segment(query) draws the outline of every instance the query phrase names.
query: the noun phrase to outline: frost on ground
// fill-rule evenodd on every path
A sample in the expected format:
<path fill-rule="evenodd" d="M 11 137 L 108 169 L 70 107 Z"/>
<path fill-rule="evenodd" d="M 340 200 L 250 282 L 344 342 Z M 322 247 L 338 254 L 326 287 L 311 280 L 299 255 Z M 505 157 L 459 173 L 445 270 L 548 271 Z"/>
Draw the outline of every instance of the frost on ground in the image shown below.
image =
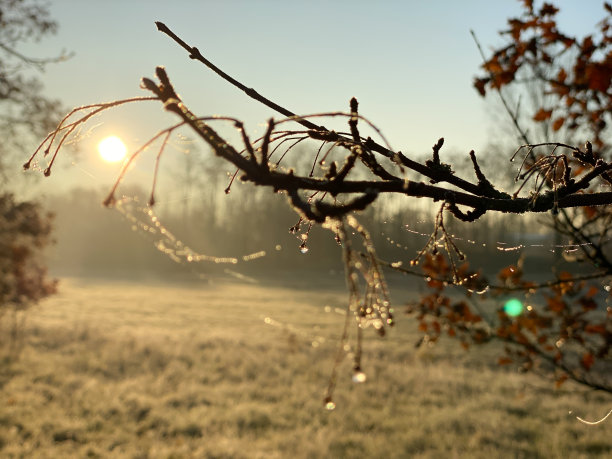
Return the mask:
<path fill-rule="evenodd" d="M 452 342 L 416 349 L 417 325 L 398 313 L 397 327 L 381 339 L 373 332 L 364 334 L 362 364 L 365 380 L 359 384 L 352 382 L 351 359 L 346 357 L 339 369 L 334 411 L 325 410 L 322 402 L 344 320 L 345 292 L 224 283 L 201 286 L 172 286 L 63 280 L 60 294 L 41 303 L 28 318 L 25 345 L 20 359 L 0 372 L 0 456 L 82 457 L 376 457 L 608 457 L 612 451 L 609 421 L 591 427 L 576 421 L 576 414 L 587 420 L 602 418 L 611 403 L 610 397 L 567 384 L 559 390 L 534 376 L 517 374 L 510 368 L 498 368 L 490 349 L 465 353 Z"/>

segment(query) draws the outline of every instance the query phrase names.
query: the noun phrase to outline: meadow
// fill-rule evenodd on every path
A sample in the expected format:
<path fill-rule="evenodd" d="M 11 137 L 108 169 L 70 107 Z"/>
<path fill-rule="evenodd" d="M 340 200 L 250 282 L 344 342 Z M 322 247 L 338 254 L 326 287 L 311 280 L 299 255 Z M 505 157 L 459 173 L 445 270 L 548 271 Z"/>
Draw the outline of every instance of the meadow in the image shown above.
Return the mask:
<path fill-rule="evenodd" d="M 337 290 L 324 281 L 289 285 L 223 281 L 199 284 L 62 279 L 59 294 L 40 303 L 27 314 L 20 358 L 0 368 L 0 456 L 10 458 L 104 457 L 133 458 L 344 458 L 508 457 L 551 458 L 609 457 L 612 453 L 612 420 L 590 427 L 575 418 L 600 419 L 612 406 L 610 395 L 590 391 L 569 382 L 556 390 L 554 384 L 530 374 L 520 374 L 510 367 L 497 367 L 492 350 L 476 350 L 466 353 L 453 341 L 415 348 L 418 336 L 415 322 L 402 314 L 401 303 L 415 293 L 396 289 L 397 327 L 382 340 L 370 330 L 366 335 L 362 366 L 368 378 L 362 385 L 351 382 L 351 361 L 345 358 L 340 369 L 333 412 L 324 409 L 323 400 L 342 329 L 345 297 L 340 277 Z"/>

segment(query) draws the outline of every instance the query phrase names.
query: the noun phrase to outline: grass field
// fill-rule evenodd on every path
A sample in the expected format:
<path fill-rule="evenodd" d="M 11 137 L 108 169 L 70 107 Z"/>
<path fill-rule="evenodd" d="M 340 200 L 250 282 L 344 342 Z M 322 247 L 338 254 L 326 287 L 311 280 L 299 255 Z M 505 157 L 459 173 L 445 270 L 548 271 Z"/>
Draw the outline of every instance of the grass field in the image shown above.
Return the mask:
<path fill-rule="evenodd" d="M 0 369 L 0 457 L 261 458 L 528 457 L 556 458 L 609 457 L 612 453 L 612 420 L 592 427 L 578 422 L 569 411 L 588 419 L 601 418 L 612 406 L 612 397 L 567 384 L 557 391 L 548 381 L 495 367 L 491 352 L 459 350 L 456 342 L 418 350 L 413 346 L 417 339 L 414 323 L 400 314 L 398 327 L 383 340 L 368 332 L 362 365 L 369 379 L 363 384 L 352 384 L 349 359 L 343 361 L 335 397 L 336 410 L 326 411 L 322 403 L 344 318 L 334 309 L 343 307 L 345 296 L 342 290 L 318 289 L 316 281 L 309 284 L 313 290 L 243 283 L 173 286 L 156 283 L 100 282 L 63 279 L 60 293 L 36 306 L 28 316 L 21 359 Z"/>

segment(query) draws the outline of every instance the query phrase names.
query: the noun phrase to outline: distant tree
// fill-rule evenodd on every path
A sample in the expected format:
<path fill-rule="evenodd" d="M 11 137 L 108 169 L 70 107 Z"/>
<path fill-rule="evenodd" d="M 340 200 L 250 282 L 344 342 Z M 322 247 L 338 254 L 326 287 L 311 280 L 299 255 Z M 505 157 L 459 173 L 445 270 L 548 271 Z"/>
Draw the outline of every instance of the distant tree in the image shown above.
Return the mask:
<path fill-rule="evenodd" d="M 126 103 L 155 100 L 180 119 L 178 123 L 156 134 L 143 148 L 160 139 L 160 156 L 171 133 L 187 125 L 212 148 L 215 154 L 236 168 L 236 178 L 284 194 L 300 219 L 291 229 L 305 240 L 312 225 L 320 225 L 330 231 L 342 249 L 348 291 L 347 318 L 338 354 L 338 363 L 351 332 L 357 341 L 354 365 L 355 381 L 364 381 L 360 357 L 363 330 L 371 326 L 381 336 L 394 324 L 394 311 L 390 304 L 382 267 L 422 276 L 431 290 L 411 307 L 424 334 L 422 342 L 435 342 L 442 334 L 457 338 L 466 349 L 471 345 L 502 341 L 506 354 L 499 358 L 499 364 L 518 362 L 524 371 L 537 368 L 554 377 L 559 385 L 568 378 L 589 387 L 611 392 L 610 347 L 612 340 L 612 309 L 607 304 L 608 293 L 601 288 L 612 274 L 607 248 L 612 191 L 607 191 L 612 165 L 604 155 L 604 132 L 609 114 L 610 57 L 608 24 L 610 9 L 601 26 L 602 39 L 573 39 L 557 31 L 554 6 L 547 4 L 536 10 L 531 1 L 524 1 L 525 17 L 511 20 L 507 46 L 497 51 L 485 63 L 486 76 L 476 79 L 476 87 L 483 95 L 489 88 L 502 89 L 524 70 L 549 66 L 556 70 L 556 78 L 546 81 L 562 103 L 559 114 L 548 108 L 536 111 L 533 121 L 542 122 L 555 115 L 553 130 L 568 122 L 569 129 L 583 127 L 594 140 L 580 147 L 558 143 L 530 143 L 527 139 L 514 155 L 522 160 L 515 192 L 501 191 L 481 169 L 474 151 L 469 154 L 474 177 L 462 179 L 451 165 L 440 160 L 443 137 L 435 143 L 430 159 L 419 162 L 391 149 L 378 129 L 359 113 L 357 99 L 351 99 L 348 112 L 302 117 L 271 101 L 223 72 L 161 22 L 156 27 L 188 52 L 190 58 L 201 62 L 235 87 L 286 117 L 279 121 L 269 119 L 264 136 L 251 141 L 239 119 L 197 116 L 182 102 L 163 67 L 156 68 L 157 82 L 144 77 L 141 86 L 153 95 L 75 109 L 66 116 L 25 164 L 26 170 L 40 150 L 56 152 L 75 128 L 100 111 Z M 496 212 L 519 215 L 552 213 L 556 217 L 555 229 L 571 237 L 581 255 L 577 269 L 557 273 L 547 282 L 525 280 L 522 260 L 501 270 L 496 284 L 468 266 L 465 254 L 448 229 L 451 219 L 469 224 L 484 215 Z M 357 220 L 358 213 L 375 205 L 383 194 L 430 199 L 439 203 L 431 238 L 408 264 L 384 262 L 378 257 L 368 230 Z M 211 125 L 230 122 L 242 137 L 242 147 L 236 150 Z M 308 168 L 304 169 L 294 146 L 308 141 L 316 143 Z M 332 130 L 314 121 L 338 119 L 347 121 L 346 133 Z M 574 46 L 573 64 L 563 72 L 557 57 Z M 122 205 L 116 197 L 117 186 L 128 169 L 126 165 L 104 204 Z M 334 366 L 325 403 L 332 409 L 332 398 L 338 364 Z M 363 124 L 379 134 L 379 142 L 360 133 Z M 188 260 L 211 259 L 182 249 L 179 254 Z M 445 291 L 450 287 L 462 289 L 463 297 L 458 299 Z M 509 299 L 502 305 L 500 295 L 522 297 Z M 155 186 L 148 204 L 155 205 Z M 44 173 L 49 176 L 53 163 L 52 158 Z M 541 76 L 550 79 L 550 70 Z M 143 150 L 135 151 L 131 161 Z"/>
<path fill-rule="evenodd" d="M 56 291 L 56 281 L 48 278 L 47 269 L 43 261 L 43 251 L 50 242 L 51 228 L 51 216 L 43 211 L 38 204 L 30 202 L 16 202 L 12 194 L 1 194 L 0 199 L 0 319 L 10 313 L 16 313 L 24 310 L 34 303 Z M 10 331 L 9 335 L 0 334 L 0 344 L 7 344 L 13 347 L 16 343 L 17 334 L 19 330 L 15 321 L 7 327 Z"/>
<path fill-rule="evenodd" d="M 52 216 L 43 211 L 40 205 L 30 201 L 18 202 L 9 191 L 14 175 L 7 172 L 16 168 L 14 161 L 33 137 L 40 137 L 56 125 L 61 108 L 58 103 L 47 98 L 41 94 L 42 85 L 38 79 L 26 76 L 28 69 L 32 67 L 40 69 L 49 63 L 64 59 L 64 55 L 50 59 L 39 59 L 26 56 L 20 52 L 19 45 L 29 40 L 38 40 L 56 30 L 57 24 L 49 18 L 49 12 L 44 3 L 34 0 L 0 0 L 0 134 L 3 140 L 0 144 L 0 214 L 0 317 L 8 312 L 23 310 L 33 303 L 55 291 L 55 281 L 49 279 L 43 259 L 43 251 L 50 242 Z"/>

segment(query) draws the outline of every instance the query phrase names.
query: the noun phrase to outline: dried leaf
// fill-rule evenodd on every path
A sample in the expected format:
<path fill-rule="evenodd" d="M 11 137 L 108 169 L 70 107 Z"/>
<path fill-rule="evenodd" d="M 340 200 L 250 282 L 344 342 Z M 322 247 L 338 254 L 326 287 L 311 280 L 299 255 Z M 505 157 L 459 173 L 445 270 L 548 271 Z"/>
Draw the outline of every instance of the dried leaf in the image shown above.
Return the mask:
<path fill-rule="evenodd" d="M 561 82 L 559 83 L 564 83 L 567 77 L 567 74 L 564 68 L 561 68 L 558 73 L 557 77 L 557 81 Z"/>
<path fill-rule="evenodd" d="M 559 117 L 554 121 L 552 125 L 552 129 L 555 131 L 558 131 L 563 125 L 565 121 L 565 118 L 563 117 Z"/>
<path fill-rule="evenodd" d="M 588 371 L 592 366 L 594 362 L 594 357 L 591 353 L 587 352 L 588 353 L 583 354 L 581 361 L 581 365 Z"/>
<path fill-rule="evenodd" d="M 605 326 L 602 324 L 590 324 L 585 326 L 584 330 L 586 333 L 595 334 L 599 334 L 604 335 L 606 332 Z"/>
<path fill-rule="evenodd" d="M 544 3 L 541 8 L 540 11 L 540 16 L 545 16 L 547 15 L 552 16 L 556 14 L 559 10 L 558 8 L 553 5 L 549 3 Z"/>
<path fill-rule="evenodd" d="M 445 287 L 443 282 L 435 279 L 430 278 L 427 282 L 428 287 L 435 290 L 443 290 L 444 288 Z"/>
<path fill-rule="evenodd" d="M 490 78 L 476 78 L 474 81 L 474 86 L 479 93 L 483 98 L 486 94 L 486 85 L 490 80 Z"/>
<path fill-rule="evenodd" d="M 582 207 L 582 209 L 587 219 L 591 219 L 597 215 L 597 211 L 598 212 L 596 207 L 588 206 L 584 206 L 586 207 Z"/>
<path fill-rule="evenodd" d="M 597 309 L 597 304 L 592 298 L 582 297 L 579 301 L 584 311 L 589 311 Z"/>
<path fill-rule="evenodd" d="M 566 305 L 564 301 L 559 297 L 548 297 L 547 300 L 547 305 L 550 310 L 550 311 L 558 313 L 562 312 L 566 307 Z"/>
<path fill-rule="evenodd" d="M 558 377 L 555 383 L 555 388 L 558 389 L 559 389 L 568 378 L 568 375 L 564 373 Z"/>
<path fill-rule="evenodd" d="M 594 285 L 591 285 L 589 289 L 585 295 L 584 296 L 584 297 L 589 299 L 592 298 L 599 293 L 599 289 Z"/>
<path fill-rule="evenodd" d="M 607 92 L 610 86 L 612 78 L 612 68 L 608 65 L 603 64 L 599 63 L 594 63 L 586 67 L 585 71 L 588 82 L 589 88 L 598 91 L 605 93 Z"/>
<path fill-rule="evenodd" d="M 552 115 L 552 110 L 547 110 L 543 108 L 540 108 L 533 117 L 533 120 L 539 122 L 549 120 Z"/>

